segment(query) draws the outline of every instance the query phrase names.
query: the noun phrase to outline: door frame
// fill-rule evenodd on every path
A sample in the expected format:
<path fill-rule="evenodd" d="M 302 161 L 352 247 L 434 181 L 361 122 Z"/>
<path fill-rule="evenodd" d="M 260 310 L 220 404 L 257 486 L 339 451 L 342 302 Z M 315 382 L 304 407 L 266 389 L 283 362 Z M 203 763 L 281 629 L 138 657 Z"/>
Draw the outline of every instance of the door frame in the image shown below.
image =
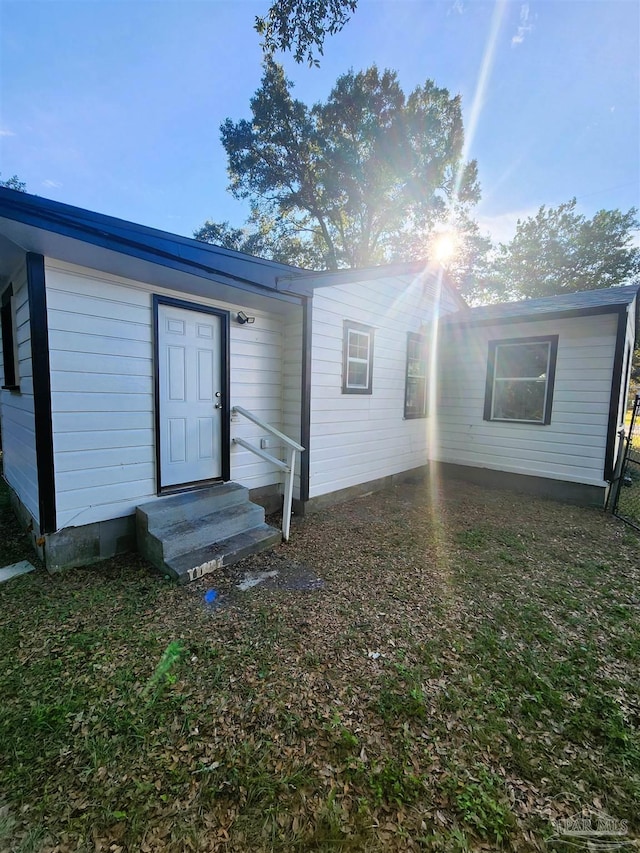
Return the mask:
<path fill-rule="evenodd" d="M 169 493 L 193 490 L 207 484 L 230 481 L 230 364 L 229 351 L 230 311 L 171 297 L 153 294 L 152 300 L 153 312 L 153 354 L 154 376 L 154 407 L 156 478 L 156 492 L 158 496 Z M 167 306 L 220 317 L 220 352 L 222 401 L 221 420 L 221 477 L 162 487 L 160 443 L 160 381 L 159 372 L 160 364 L 159 341 L 159 306 Z"/>

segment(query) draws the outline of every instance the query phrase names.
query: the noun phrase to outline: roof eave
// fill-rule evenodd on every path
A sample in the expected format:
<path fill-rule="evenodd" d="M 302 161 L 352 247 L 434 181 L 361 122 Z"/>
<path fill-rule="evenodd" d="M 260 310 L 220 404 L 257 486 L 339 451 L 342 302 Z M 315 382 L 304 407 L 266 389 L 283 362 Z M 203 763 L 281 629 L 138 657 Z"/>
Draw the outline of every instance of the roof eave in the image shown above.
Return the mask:
<path fill-rule="evenodd" d="M 306 295 L 306 290 L 294 284 L 285 288 L 278 288 L 278 274 L 290 270 L 303 282 L 305 274 L 298 269 L 171 234 L 37 197 L 2 188 L 0 192 L 0 218 L 121 253 L 201 276 L 222 279 L 233 286 L 275 293 L 279 290 L 296 295 Z"/>
<path fill-rule="evenodd" d="M 310 272 L 280 275 L 276 278 L 279 291 L 295 288 L 297 292 L 304 292 L 308 295 L 312 295 L 315 289 L 346 284 L 354 284 L 386 278 L 399 277 L 410 275 L 415 276 L 423 275 L 432 278 L 441 277 L 442 282 L 457 302 L 461 310 L 468 311 L 470 308 L 441 266 L 432 264 L 424 260 L 399 263 L 395 263 L 363 268 L 354 268 L 316 272 Z"/>
<path fill-rule="evenodd" d="M 574 317 L 599 315 L 612 313 L 616 314 L 625 313 L 634 300 L 628 302 L 614 303 L 578 308 L 534 313 L 530 312 L 521 314 L 498 317 L 474 318 L 468 315 L 461 316 L 455 315 L 448 315 L 444 324 L 449 327 L 460 327 L 477 326 L 498 325 L 506 323 L 536 322 L 558 319 L 568 319 Z"/>

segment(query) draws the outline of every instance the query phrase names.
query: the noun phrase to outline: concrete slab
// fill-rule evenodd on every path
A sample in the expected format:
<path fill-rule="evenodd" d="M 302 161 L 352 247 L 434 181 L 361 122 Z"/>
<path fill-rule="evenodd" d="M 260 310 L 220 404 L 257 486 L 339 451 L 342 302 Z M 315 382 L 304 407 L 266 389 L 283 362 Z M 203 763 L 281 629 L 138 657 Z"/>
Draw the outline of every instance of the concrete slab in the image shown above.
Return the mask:
<path fill-rule="evenodd" d="M 227 572 L 227 577 L 232 579 L 236 588 L 245 591 L 259 585 L 272 591 L 313 591 L 322 589 L 325 585 L 325 581 L 306 565 L 272 553 L 266 552 L 252 560 L 252 568 L 249 572 L 242 566 L 237 567 L 240 571 Z"/>
<path fill-rule="evenodd" d="M 280 571 L 276 570 L 269 571 L 254 573 L 248 573 L 241 582 L 235 586 L 242 591 L 246 591 L 271 578 L 278 577 Z"/>
<path fill-rule="evenodd" d="M 14 577 L 28 573 L 35 570 L 35 568 L 32 564 L 25 560 L 18 563 L 7 566 L 0 569 L 0 583 L 7 581 Z"/>

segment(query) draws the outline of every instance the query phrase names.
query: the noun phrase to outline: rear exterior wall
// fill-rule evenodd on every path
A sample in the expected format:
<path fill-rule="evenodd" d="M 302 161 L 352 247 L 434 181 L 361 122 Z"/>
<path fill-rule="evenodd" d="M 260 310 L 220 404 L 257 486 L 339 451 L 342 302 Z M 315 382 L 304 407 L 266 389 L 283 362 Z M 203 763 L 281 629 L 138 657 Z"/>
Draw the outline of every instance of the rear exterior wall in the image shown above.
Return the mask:
<path fill-rule="evenodd" d="M 604 487 L 604 471 L 618 314 L 606 314 L 554 320 L 461 327 L 447 330 L 440 349 L 437 438 L 431 458 L 442 462 Z M 483 420 L 489 341 L 558 334 L 558 347 L 551 420 L 548 425 L 496 422 Z"/>

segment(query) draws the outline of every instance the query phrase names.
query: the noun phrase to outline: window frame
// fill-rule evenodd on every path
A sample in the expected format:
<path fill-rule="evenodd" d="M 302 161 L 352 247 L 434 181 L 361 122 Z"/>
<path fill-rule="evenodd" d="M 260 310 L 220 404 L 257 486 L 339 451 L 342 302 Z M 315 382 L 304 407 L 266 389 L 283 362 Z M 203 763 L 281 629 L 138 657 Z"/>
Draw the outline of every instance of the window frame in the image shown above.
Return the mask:
<path fill-rule="evenodd" d="M 486 379 L 484 411 L 483 420 L 500 423 L 518 423 L 537 426 L 545 426 L 551 423 L 552 409 L 559 335 L 550 335 L 490 340 L 488 344 L 487 374 Z M 541 420 L 502 418 L 493 416 L 495 384 L 496 380 L 495 373 L 496 363 L 500 347 L 525 346 L 538 343 L 546 343 L 548 347 L 547 373 L 544 400 L 543 416 Z M 525 377 L 501 377 L 498 381 L 520 379 L 527 382 L 532 380 Z"/>
<path fill-rule="evenodd" d="M 375 328 L 354 321 L 344 320 L 343 327 L 342 394 L 359 394 L 372 395 L 374 340 Z M 367 359 L 358 359 L 349 355 L 350 333 L 363 334 L 368 335 Z M 367 367 L 367 385 L 349 385 L 349 363 L 355 363 L 359 364 L 366 363 Z"/>
<path fill-rule="evenodd" d="M 405 420 L 414 419 L 425 419 L 428 415 L 428 402 L 427 385 L 429 370 L 429 358 L 427 348 L 427 336 L 416 332 L 407 332 L 405 375 L 405 386 L 404 409 L 403 416 Z M 409 377 L 410 351 L 412 343 L 417 343 L 420 349 L 420 357 L 419 362 L 423 365 L 422 382 L 422 407 L 420 411 L 415 410 L 411 411 L 408 406 L 409 388 L 409 381 L 417 377 Z M 420 380 L 420 373 L 417 378 Z"/>
<path fill-rule="evenodd" d="M 2 333 L 3 373 L 3 379 L 2 390 L 20 392 L 19 377 L 19 366 L 17 346 L 17 330 L 15 297 L 13 293 L 13 285 L 12 283 L 3 291 L 0 301 L 0 325 Z"/>

